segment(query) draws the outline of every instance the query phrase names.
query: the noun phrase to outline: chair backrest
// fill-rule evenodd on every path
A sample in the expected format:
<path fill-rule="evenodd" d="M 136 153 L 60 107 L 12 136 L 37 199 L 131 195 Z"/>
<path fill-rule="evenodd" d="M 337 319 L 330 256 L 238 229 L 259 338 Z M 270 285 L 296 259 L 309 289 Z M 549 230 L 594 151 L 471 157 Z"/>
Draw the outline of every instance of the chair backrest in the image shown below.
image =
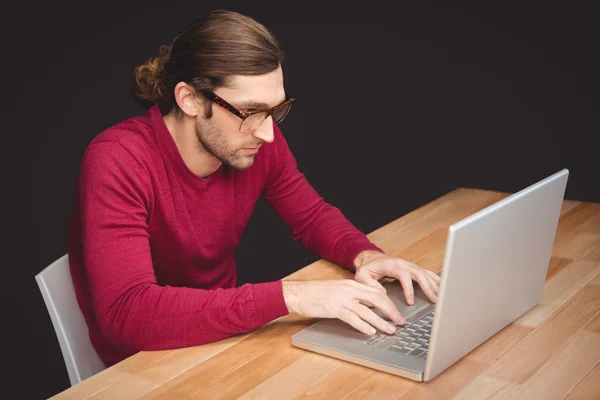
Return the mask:
<path fill-rule="evenodd" d="M 69 267 L 68 255 L 64 255 L 48 266 L 35 277 L 48 310 L 57 337 L 72 386 L 89 377 L 105 369 L 105 365 L 98 356 L 90 341 L 87 324 L 77 302 Z"/>

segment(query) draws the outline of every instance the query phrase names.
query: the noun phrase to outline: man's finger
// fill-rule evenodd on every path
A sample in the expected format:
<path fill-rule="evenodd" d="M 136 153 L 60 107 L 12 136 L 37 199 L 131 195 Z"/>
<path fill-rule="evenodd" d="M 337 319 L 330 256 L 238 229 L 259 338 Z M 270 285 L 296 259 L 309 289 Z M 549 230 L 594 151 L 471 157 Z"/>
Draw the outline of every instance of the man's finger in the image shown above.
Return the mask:
<path fill-rule="evenodd" d="M 395 327 L 387 322 L 370 309 L 365 306 L 361 304 L 355 304 L 350 310 L 357 314 L 360 318 L 370 325 L 374 327 L 380 331 L 385 332 L 391 334 L 395 333 L 396 329 Z"/>
<path fill-rule="evenodd" d="M 431 271 L 427 270 L 426 270 L 429 276 L 439 285 L 441 281 L 441 279 L 439 275 Z"/>
<path fill-rule="evenodd" d="M 362 293 L 357 293 L 356 298 L 360 302 L 370 307 L 374 307 L 378 309 L 384 313 L 389 319 L 399 324 L 405 324 L 405 319 L 399 312 L 395 305 L 392 301 L 387 295 L 380 293 L 368 293 L 364 292 Z"/>
<path fill-rule="evenodd" d="M 361 284 L 376 288 L 380 290 L 385 294 L 387 294 L 387 291 L 380 282 L 372 277 L 369 273 L 364 273 L 366 274 L 360 274 L 355 276 L 355 281 Z"/>
<path fill-rule="evenodd" d="M 337 318 L 345 322 L 363 333 L 369 335 L 373 335 L 377 333 L 376 329 L 364 321 L 355 313 L 347 309 L 343 309 L 339 314 Z"/>
<path fill-rule="evenodd" d="M 366 278 L 364 284 L 368 285 L 369 286 L 377 288 L 383 291 L 383 293 L 386 293 L 387 295 L 387 290 L 385 289 L 381 283 L 374 279 L 370 278 Z"/>
<path fill-rule="evenodd" d="M 437 293 L 433 286 L 434 282 L 430 281 L 429 275 L 426 273 L 421 273 L 417 275 L 416 279 L 423 291 L 432 302 L 437 302 Z"/>
<path fill-rule="evenodd" d="M 409 305 L 414 305 L 414 290 L 411 277 L 409 272 L 402 271 L 397 274 L 397 278 L 401 284 L 403 288 L 406 300 Z"/>
<path fill-rule="evenodd" d="M 427 278 L 428 278 L 434 290 L 436 297 L 437 298 L 439 291 L 439 283 L 435 281 L 435 279 L 429 274 L 427 274 Z"/>

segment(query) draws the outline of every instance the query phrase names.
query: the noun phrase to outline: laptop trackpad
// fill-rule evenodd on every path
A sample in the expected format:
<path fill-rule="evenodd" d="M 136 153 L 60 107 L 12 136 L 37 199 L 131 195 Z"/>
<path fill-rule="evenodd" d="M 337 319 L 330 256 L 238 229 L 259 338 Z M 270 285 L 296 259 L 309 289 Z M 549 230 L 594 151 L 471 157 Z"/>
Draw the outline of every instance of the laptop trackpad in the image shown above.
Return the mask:
<path fill-rule="evenodd" d="M 414 305 L 410 306 L 406 301 L 403 289 L 398 279 L 393 281 L 384 283 L 383 286 L 386 288 L 388 297 L 390 298 L 395 305 L 402 316 L 406 319 L 427 307 L 434 304 L 430 301 L 422 290 L 417 282 L 413 281 L 413 285 L 415 297 Z M 391 320 L 378 309 L 372 308 L 375 313 L 387 321 Z"/>

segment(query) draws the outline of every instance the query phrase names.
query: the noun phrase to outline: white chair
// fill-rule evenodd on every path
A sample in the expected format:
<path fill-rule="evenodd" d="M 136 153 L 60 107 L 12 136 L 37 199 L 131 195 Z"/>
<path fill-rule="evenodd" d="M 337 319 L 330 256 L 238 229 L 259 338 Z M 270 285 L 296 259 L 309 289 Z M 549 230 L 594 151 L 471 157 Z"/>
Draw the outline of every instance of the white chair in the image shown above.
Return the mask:
<path fill-rule="evenodd" d="M 64 255 L 35 276 L 37 282 L 51 318 L 72 386 L 106 368 L 105 364 L 98 356 L 90 341 L 87 324 L 77 302 L 68 262 L 68 255 Z"/>

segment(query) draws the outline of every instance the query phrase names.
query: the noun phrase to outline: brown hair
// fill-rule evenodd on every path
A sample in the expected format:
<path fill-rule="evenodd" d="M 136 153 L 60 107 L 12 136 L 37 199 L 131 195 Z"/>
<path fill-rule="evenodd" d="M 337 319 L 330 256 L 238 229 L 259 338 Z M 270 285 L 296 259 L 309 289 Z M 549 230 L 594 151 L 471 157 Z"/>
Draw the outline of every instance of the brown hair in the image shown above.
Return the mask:
<path fill-rule="evenodd" d="M 161 45 L 160 56 L 151 59 L 135 68 L 132 93 L 137 102 L 145 108 L 157 104 L 163 116 L 173 110 L 178 114 L 182 112 L 174 99 L 174 88 L 181 81 L 188 83 L 199 93 L 227 85 L 229 77 L 233 75 L 261 75 L 274 71 L 284 61 L 283 49 L 273 35 L 262 25 L 250 17 L 231 11 L 217 10 L 208 13 L 188 24 L 173 41 L 170 46 Z M 211 117 L 210 108 L 211 102 L 207 102 L 207 117 Z"/>

